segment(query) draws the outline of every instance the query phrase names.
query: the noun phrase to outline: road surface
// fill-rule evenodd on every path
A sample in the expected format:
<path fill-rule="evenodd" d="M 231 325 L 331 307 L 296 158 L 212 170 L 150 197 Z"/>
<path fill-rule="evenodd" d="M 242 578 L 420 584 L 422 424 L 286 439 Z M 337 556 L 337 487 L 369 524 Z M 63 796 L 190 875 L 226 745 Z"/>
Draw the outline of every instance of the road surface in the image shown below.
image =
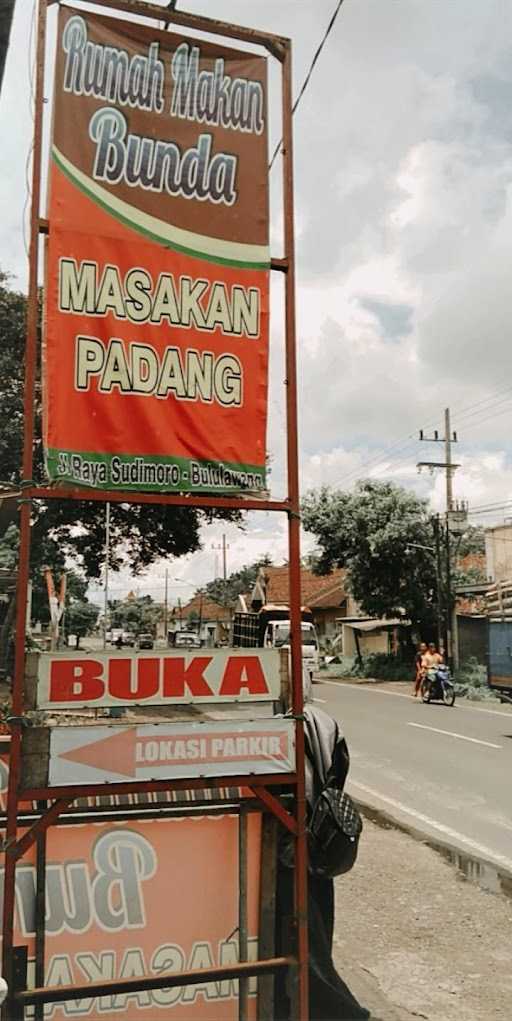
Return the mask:
<path fill-rule="evenodd" d="M 315 703 L 339 720 L 347 739 L 351 756 L 351 768 L 347 789 L 356 797 L 429 836 L 449 844 L 471 855 L 485 859 L 512 872 L 512 707 L 482 707 L 459 701 L 452 709 L 438 704 L 426 705 L 409 695 L 393 693 L 378 686 L 361 686 L 330 681 L 314 684 Z"/>

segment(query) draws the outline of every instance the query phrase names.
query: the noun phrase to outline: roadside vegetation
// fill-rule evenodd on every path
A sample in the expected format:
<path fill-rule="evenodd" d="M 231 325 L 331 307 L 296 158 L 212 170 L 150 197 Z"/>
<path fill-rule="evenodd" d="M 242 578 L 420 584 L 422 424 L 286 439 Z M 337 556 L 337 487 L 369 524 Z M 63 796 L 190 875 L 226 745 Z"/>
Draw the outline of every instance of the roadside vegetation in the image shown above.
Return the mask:
<path fill-rule="evenodd" d="M 412 685 L 414 670 L 413 659 L 400 659 L 395 656 L 383 654 L 375 654 L 362 657 L 361 662 L 356 658 L 339 656 L 326 667 L 325 673 L 332 678 L 363 679 L 385 682 L 407 682 Z M 473 701 L 496 700 L 494 693 L 488 688 L 486 667 L 472 657 L 455 671 L 454 677 L 456 696 L 465 697 Z"/>

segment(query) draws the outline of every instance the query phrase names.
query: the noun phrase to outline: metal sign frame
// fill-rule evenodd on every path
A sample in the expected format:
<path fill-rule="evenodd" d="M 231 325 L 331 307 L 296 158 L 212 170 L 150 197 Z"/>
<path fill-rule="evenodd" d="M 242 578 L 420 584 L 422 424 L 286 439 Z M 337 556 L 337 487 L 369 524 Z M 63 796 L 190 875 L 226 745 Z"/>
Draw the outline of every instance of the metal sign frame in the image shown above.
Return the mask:
<path fill-rule="evenodd" d="M 19 949 L 13 948 L 16 864 L 31 845 L 37 843 L 38 874 L 37 899 L 44 918 L 45 878 L 45 832 L 77 799 L 104 793 L 104 785 L 23 790 L 21 783 L 21 751 L 24 720 L 25 610 L 29 582 L 31 509 L 33 500 L 72 500 L 137 504 L 159 504 L 287 513 L 288 523 L 292 685 L 292 710 L 295 726 L 296 771 L 292 774 L 248 775 L 205 779 L 133 781 L 108 785 L 109 794 L 171 790 L 249 787 L 267 813 L 272 813 L 295 837 L 295 861 L 294 878 L 296 950 L 293 957 L 269 958 L 254 962 L 241 961 L 229 968 L 229 975 L 239 979 L 239 1018 L 247 1018 L 247 979 L 252 976 L 289 970 L 295 979 L 297 1021 L 308 1021 L 307 862 L 301 631 L 300 524 L 298 456 L 294 235 L 291 40 L 218 20 L 161 7 L 144 0 L 90 0 L 97 12 L 110 10 L 192 30 L 262 47 L 280 63 L 282 75 L 282 118 L 284 257 L 271 259 L 271 270 L 285 274 L 285 326 L 287 461 L 288 496 L 284 500 L 262 500 L 239 497 L 94 491 L 70 487 L 56 489 L 33 484 L 34 416 L 38 320 L 38 267 L 41 235 L 48 235 L 52 225 L 40 215 L 47 11 L 59 0 L 38 0 L 34 130 L 24 397 L 24 438 L 20 509 L 20 552 L 17 588 L 16 652 L 11 725 L 11 746 L 6 828 L 3 921 L 3 974 L 9 983 L 10 995 L 2 1011 L 5 1021 L 23 1017 L 25 1005 L 35 1004 L 36 1018 L 43 1017 L 44 1004 L 80 997 L 80 988 L 44 988 L 44 933 L 36 948 L 36 989 L 16 994 L 16 976 L 20 974 Z M 167 987 L 227 977 L 227 972 L 203 970 L 199 973 L 165 974 L 108 983 L 108 992 Z M 20 801 L 38 800 L 41 811 L 29 829 L 19 838 Z M 243 876 L 240 870 L 240 950 L 243 957 Z M 293 812 L 271 791 L 276 787 L 293 795 Z M 87 996 L 104 994 L 105 983 L 87 984 Z M 244 844 L 243 811 L 240 807 L 240 849 Z M 80 9 L 82 0 L 75 0 L 74 5 Z"/>

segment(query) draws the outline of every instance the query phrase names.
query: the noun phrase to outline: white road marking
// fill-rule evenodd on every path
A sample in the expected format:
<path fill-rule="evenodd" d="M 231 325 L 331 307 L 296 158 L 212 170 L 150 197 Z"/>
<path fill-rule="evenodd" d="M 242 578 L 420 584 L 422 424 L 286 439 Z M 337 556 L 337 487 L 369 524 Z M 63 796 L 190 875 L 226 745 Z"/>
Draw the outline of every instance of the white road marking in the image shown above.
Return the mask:
<path fill-rule="evenodd" d="M 396 810 L 401 812 L 441 833 L 445 836 L 457 841 L 470 849 L 476 854 L 508 869 L 512 871 L 512 860 L 496 852 L 484 845 L 479 844 L 468 837 L 400 802 L 386 796 L 362 783 L 350 780 L 349 787 L 356 788 Z"/>
<path fill-rule="evenodd" d="M 413 727 L 441 734 L 462 740 L 496 749 L 501 749 L 502 746 L 489 742 L 441 729 L 413 722 L 408 722 L 407 725 Z"/>
<path fill-rule="evenodd" d="M 376 687 L 371 687 L 357 684 L 345 683 L 341 683 L 334 681 L 323 680 L 319 683 L 335 687 L 339 689 L 348 688 L 356 690 L 361 690 L 373 694 L 385 695 L 389 696 L 406 698 L 410 700 L 413 696 L 405 693 L 382 690 Z M 459 701 L 454 707 L 456 710 L 469 711 L 480 713 L 486 713 L 510 719 L 512 718 L 512 714 L 504 710 L 501 711 L 476 707 L 475 706 L 461 705 Z M 421 697 L 418 701 L 421 702 Z"/>
<path fill-rule="evenodd" d="M 383 695 L 393 695 L 397 697 L 408 698 L 409 700 L 412 696 L 409 694 L 397 692 L 385 691 L 381 690 L 361 684 L 342 683 L 334 681 L 322 680 L 320 683 L 338 688 L 339 689 L 348 688 L 356 690 L 362 690 L 371 693 L 375 693 Z"/>
<path fill-rule="evenodd" d="M 327 700 L 316 697 L 313 697 L 313 701 L 318 703 L 325 704 Z"/>

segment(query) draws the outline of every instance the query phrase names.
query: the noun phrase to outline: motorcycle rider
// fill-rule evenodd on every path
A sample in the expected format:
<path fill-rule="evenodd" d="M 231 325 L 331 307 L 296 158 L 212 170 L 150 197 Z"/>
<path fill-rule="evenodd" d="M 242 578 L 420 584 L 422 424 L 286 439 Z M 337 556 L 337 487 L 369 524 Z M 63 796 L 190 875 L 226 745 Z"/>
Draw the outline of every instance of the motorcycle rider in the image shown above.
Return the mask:
<path fill-rule="evenodd" d="M 431 670 L 436 670 L 444 661 L 443 655 L 437 651 L 437 648 L 434 642 L 430 642 L 426 651 L 423 655 L 421 663 L 422 669 L 425 675 Z"/>
<path fill-rule="evenodd" d="M 440 652 L 438 652 L 435 643 L 432 642 L 428 644 L 427 650 L 422 657 L 421 665 L 422 683 L 430 676 L 430 680 L 433 681 L 437 670 L 443 662 L 443 657 Z"/>

